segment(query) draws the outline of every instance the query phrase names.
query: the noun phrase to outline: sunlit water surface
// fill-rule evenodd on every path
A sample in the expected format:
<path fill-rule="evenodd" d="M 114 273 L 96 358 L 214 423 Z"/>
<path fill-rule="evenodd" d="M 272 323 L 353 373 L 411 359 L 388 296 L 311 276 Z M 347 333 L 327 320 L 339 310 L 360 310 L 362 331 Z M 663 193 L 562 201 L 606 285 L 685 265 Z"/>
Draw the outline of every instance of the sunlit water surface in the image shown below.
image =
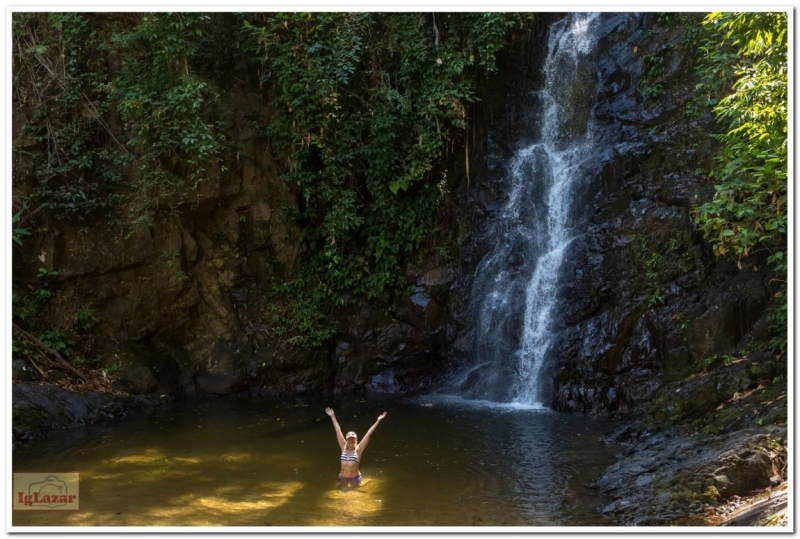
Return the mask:
<path fill-rule="evenodd" d="M 599 439 L 611 426 L 608 422 L 516 405 L 496 406 L 453 399 L 421 398 L 380 402 L 372 399 L 336 403 L 307 399 L 286 401 L 215 399 L 175 403 L 150 413 L 54 435 L 50 439 L 14 449 L 14 472 L 79 471 L 81 504 L 79 511 L 13 511 L 14 526 L 219 526 L 545 526 L 614 524 L 597 513 L 604 501 L 586 486 L 614 461 L 615 448 L 605 446 Z M 364 434 L 382 410 L 389 412 L 365 452 L 361 469 L 366 481 L 361 488 L 344 491 L 338 487 L 339 450 L 329 418 L 323 413 L 325 405 L 334 405 L 342 428 Z"/>

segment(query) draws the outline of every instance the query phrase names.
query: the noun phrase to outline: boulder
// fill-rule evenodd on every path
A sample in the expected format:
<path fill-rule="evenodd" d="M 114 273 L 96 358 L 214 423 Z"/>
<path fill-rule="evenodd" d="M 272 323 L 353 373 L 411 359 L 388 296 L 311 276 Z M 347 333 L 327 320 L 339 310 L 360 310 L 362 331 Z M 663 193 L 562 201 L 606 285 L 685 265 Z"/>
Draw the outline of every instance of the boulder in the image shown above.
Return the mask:
<path fill-rule="evenodd" d="M 117 416 L 125 415 L 128 411 L 152 407 L 152 403 L 140 397 L 128 396 L 113 396 L 104 393 L 92 392 L 81 394 L 48 384 L 35 385 L 31 384 L 14 383 L 12 387 L 12 422 L 13 440 L 17 442 L 44 437 L 53 432 L 90 424 L 99 421 L 110 420 Z"/>
<path fill-rule="evenodd" d="M 14 359 L 12 363 L 12 379 L 15 381 L 32 381 L 40 376 L 31 365 L 29 365 L 24 359 Z"/>
<path fill-rule="evenodd" d="M 124 367 L 118 373 L 113 387 L 134 395 L 141 395 L 155 392 L 158 388 L 158 383 L 149 368 L 139 365 L 132 364 Z"/>

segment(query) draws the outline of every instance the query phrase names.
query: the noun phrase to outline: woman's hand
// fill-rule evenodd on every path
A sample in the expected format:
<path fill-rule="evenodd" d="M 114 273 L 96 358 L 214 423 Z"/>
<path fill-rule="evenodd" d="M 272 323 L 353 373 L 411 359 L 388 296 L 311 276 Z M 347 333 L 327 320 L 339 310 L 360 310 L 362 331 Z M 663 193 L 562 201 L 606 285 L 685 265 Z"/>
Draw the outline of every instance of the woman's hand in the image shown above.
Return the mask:
<path fill-rule="evenodd" d="M 329 416 L 333 418 L 335 415 L 334 411 L 330 408 L 329 407 L 325 409 L 325 413 Z"/>
<path fill-rule="evenodd" d="M 382 419 L 384 419 L 387 414 L 388 413 L 384 412 L 378 416 L 377 421 L 369 429 L 362 439 L 358 446 L 359 450 L 359 455 L 361 455 L 369 442 L 373 433 L 377 428 Z"/>

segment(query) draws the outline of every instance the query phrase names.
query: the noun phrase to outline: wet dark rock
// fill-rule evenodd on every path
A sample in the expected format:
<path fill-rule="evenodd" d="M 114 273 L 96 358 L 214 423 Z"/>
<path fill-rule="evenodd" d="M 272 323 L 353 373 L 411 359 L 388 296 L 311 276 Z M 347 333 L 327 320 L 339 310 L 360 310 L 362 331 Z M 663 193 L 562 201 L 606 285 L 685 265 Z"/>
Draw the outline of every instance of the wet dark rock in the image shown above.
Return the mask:
<path fill-rule="evenodd" d="M 654 476 L 652 475 L 641 475 L 643 476 L 638 477 L 635 483 L 637 487 L 644 487 L 650 485 L 654 480 Z"/>
<path fill-rule="evenodd" d="M 439 267 L 430 270 L 425 273 L 418 282 L 421 285 L 430 287 L 433 286 L 439 286 L 451 283 L 456 278 L 455 271 L 449 267 Z"/>
<path fill-rule="evenodd" d="M 412 291 L 393 306 L 382 306 L 376 302 L 359 301 L 354 307 L 346 309 L 342 314 L 342 326 L 348 328 L 333 344 L 329 363 L 332 371 L 330 387 L 335 393 L 348 393 L 369 391 L 387 393 L 417 391 L 428 387 L 441 371 L 448 348 L 447 340 L 452 334 L 448 319 L 451 298 L 450 285 L 455 280 L 455 270 L 441 264 L 435 251 L 431 251 L 429 261 L 422 264 L 432 269 L 424 270 L 417 266 L 411 266 L 405 274 Z"/>
<path fill-rule="evenodd" d="M 130 365 L 123 368 L 119 373 L 114 383 L 114 388 L 136 395 L 141 395 L 151 393 L 158 389 L 158 383 L 150 370 L 146 367 L 139 365 Z"/>
<path fill-rule="evenodd" d="M 411 302 L 415 305 L 424 309 L 427 307 L 430 300 L 423 287 L 418 287 L 414 290 L 414 294 L 410 298 Z"/>
<path fill-rule="evenodd" d="M 56 386 L 43 384 L 39 385 L 14 383 L 12 387 L 12 421 L 13 441 L 17 442 L 41 438 L 54 432 L 73 428 L 126 415 L 130 411 L 148 408 L 154 405 L 153 401 L 137 396 L 113 396 L 104 393 L 94 392 L 83 394 L 72 392 Z"/>
<path fill-rule="evenodd" d="M 683 36 L 680 28 L 658 28 L 659 38 L 651 40 L 653 20 L 650 16 L 610 14 L 602 18 L 597 63 L 600 79 L 598 104 L 596 113 L 600 138 L 617 138 L 612 152 L 589 189 L 589 212 L 576 205 L 576 215 L 585 215 L 585 220 L 576 226 L 584 232 L 571 245 L 564 266 L 564 298 L 561 308 L 563 326 L 552 345 L 552 405 L 557 409 L 596 414 L 634 415 L 643 412 L 669 382 L 699 372 L 706 358 L 738 353 L 745 334 L 757 326 L 769 298 L 763 274 L 712 259 L 702 238 L 694 232 L 689 212 L 692 206 L 713 196 L 713 186 L 698 168 L 707 166 L 714 147 L 705 135 L 712 126 L 710 117 L 690 118 L 683 115 L 667 115 L 665 111 L 678 109 L 693 98 L 691 56 L 678 46 L 659 48 L 666 42 L 679 43 Z M 642 56 L 667 53 L 663 78 L 666 92 L 674 88 L 669 102 L 655 106 L 638 97 L 638 85 L 643 76 Z"/>
<path fill-rule="evenodd" d="M 681 436 L 676 429 L 668 431 L 654 444 L 647 440 L 637 443 L 640 448 L 649 447 L 623 457 L 614 465 L 610 467 L 595 485 L 601 493 L 614 500 L 602 509 L 602 513 L 615 513 L 622 525 L 651 525 L 673 523 L 706 504 L 715 504 L 733 496 L 740 496 L 770 485 L 773 467 L 781 467 L 780 453 L 774 450 L 785 443 L 786 429 L 746 429 L 720 436 Z M 674 459 L 674 455 L 685 455 L 687 459 Z M 647 474 L 642 475 L 638 472 L 647 468 Z M 631 475 L 638 477 L 631 481 Z"/>
<path fill-rule="evenodd" d="M 16 381 L 34 381 L 41 376 L 35 371 L 33 367 L 24 360 L 20 359 L 14 359 L 12 363 L 12 379 Z"/>
<path fill-rule="evenodd" d="M 729 451 L 720 456 L 715 463 L 707 465 L 700 471 L 712 478 L 721 498 L 728 498 L 734 495 L 746 494 L 758 489 L 772 485 L 772 475 L 773 465 L 772 458 L 767 447 L 767 438 L 763 436 L 755 437 L 748 441 L 747 447 L 740 447 Z"/>
<path fill-rule="evenodd" d="M 371 377 L 369 383 L 367 384 L 367 388 L 373 391 L 380 392 L 397 392 L 400 388 L 394 376 L 394 371 L 390 369 L 388 370 L 383 370 Z"/>

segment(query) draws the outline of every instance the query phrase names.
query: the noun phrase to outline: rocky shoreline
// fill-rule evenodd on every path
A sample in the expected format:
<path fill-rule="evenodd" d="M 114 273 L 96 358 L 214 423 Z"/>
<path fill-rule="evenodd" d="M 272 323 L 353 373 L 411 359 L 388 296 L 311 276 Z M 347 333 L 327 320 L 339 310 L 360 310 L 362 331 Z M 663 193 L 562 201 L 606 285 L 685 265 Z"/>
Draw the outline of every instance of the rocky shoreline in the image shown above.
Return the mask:
<path fill-rule="evenodd" d="M 740 430 L 724 435 L 687 435 L 676 427 L 659 433 L 638 432 L 635 442 L 626 444 L 626 448 L 618 457 L 618 462 L 608 468 L 602 477 L 591 486 L 613 501 L 601 509 L 601 513 L 612 517 L 621 525 L 644 526 L 661 526 L 681 524 L 698 524 L 697 518 L 712 513 L 716 507 L 735 497 L 740 498 L 751 494 L 758 490 L 778 486 L 786 481 L 785 455 L 786 429 L 782 427 L 766 427 Z M 630 433 L 630 426 L 626 426 L 609 437 L 614 441 Z"/>
<path fill-rule="evenodd" d="M 131 412 L 150 409 L 162 404 L 155 396 L 147 397 L 136 395 L 112 394 L 95 391 L 79 393 L 48 384 L 13 383 L 12 398 L 12 441 L 16 444 L 46 437 L 56 432 L 75 428 L 103 421 L 110 421 L 125 417 Z"/>

